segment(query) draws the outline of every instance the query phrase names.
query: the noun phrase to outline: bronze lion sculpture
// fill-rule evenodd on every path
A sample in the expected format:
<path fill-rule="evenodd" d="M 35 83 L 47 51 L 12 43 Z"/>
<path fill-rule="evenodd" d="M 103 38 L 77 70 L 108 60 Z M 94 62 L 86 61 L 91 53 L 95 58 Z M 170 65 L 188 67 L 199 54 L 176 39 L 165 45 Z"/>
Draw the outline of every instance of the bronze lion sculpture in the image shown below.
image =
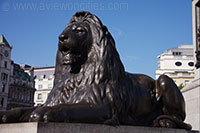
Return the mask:
<path fill-rule="evenodd" d="M 78 12 L 74 15 L 69 23 L 59 37 L 58 49 L 57 53 L 54 86 L 45 104 L 39 107 L 27 108 L 22 108 L 1 112 L 0 111 L 1 122 L 24 122 L 28 121 L 45 122 L 72 122 L 95 123 L 114 125 L 127 125 L 148 126 L 174 128 L 192 129 L 190 125 L 183 122 L 185 118 L 185 104 L 183 96 L 172 79 L 162 74 L 157 81 L 145 75 L 125 73 L 124 67 L 121 61 L 118 53 L 116 49 L 114 40 L 108 30 L 96 16 L 88 12 L 82 12 Z"/>

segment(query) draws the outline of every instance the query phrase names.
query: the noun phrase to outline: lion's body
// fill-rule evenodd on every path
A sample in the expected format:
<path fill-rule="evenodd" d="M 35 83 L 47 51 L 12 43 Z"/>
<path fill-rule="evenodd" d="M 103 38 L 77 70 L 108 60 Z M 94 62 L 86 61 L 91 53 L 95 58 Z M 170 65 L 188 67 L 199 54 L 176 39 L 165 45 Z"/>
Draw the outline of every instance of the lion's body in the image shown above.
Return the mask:
<path fill-rule="evenodd" d="M 64 37 L 59 39 L 63 41 L 59 45 L 59 49 L 57 53 L 54 87 L 49 96 L 44 106 L 56 106 L 61 104 L 70 105 L 74 105 L 85 104 L 85 106 L 89 105 L 100 106 L 108 105 L 112 113 L 110 120 L 117 115 L 118 121 L 122 124 L 145 125 L 151 125 L 153 120 L 155 120 L 157 116 L 162 115 L 162 109 L 163 105 L 158 102 L 156 96 L 156 81 L 146 75 L 138 74 L 132 74 L 125 72 L 124 67 L 121 61 L 118 53 L 116 49 L 114 40 L 106 27 L 102 25 L 101 21 L 95 16 L 87 12 L 79 12 L 73 16 L 66 28 L 60 36 Z M 83 58 L 78 61 L 85 60 L 81 63 L 62 64 L 64 59 L 67 62 L 73 62 L 73 60 L 77 61 L 78 59 L 74 56 L 64 54 L 69 51 L 69 48 L 72 52 L 76 49 L 80 49 L 79 46 L 83 46 L 80 51 L 84 51 Z M 92 41 L 87 36 L 85 41 L 78 42 L 83 39 L 77 35 L 71 36 L 73 27 L 79 27 L 83 25 L 82 29 L 86 28 L 87 33 L 92 37 Z M 78 45 L 67 42 L 71 39 L 72 43 L 75 38 L 75 43 L 81 43 Z M 68 40 L 64 43 L 64 39 L 66 35 Z M 84 42 L 92 42 L 91 44 Z M 87 46 L 86 50 L 83 49 Z"/>

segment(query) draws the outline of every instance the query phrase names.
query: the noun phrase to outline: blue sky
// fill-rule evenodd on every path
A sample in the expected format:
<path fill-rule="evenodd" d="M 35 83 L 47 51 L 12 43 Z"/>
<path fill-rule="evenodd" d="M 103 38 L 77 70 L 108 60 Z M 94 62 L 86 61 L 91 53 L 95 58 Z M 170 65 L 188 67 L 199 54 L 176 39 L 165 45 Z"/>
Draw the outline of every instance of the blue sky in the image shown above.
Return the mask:
<path fill-rule="evenodd" d="M 49 1 L 45 0 L 0 0 L 0 34 L 4 34 L 9 43 L 13 46 L 12 53 L 12 58 L 16 63 L 32 65 L 36 67 L 47 66 L 51 66 L 55 64 L 55 59 L 57 48 L 58 36 L 63 30 L 73 14 L 77 11 L 84 10 L 90 11 L 92 13 L 97 15 L 108 28 L 115 40 L 118 51 L 125 67 L 126 71 L 133 73 L 142 73 L 155 77 L 155 71 L 157 67 L 157 56 L 162 53 L 167 49 L 174 48 L 181 44 L 192 44 L 192 9 L 191 4 L 192 0 L 107 0 L 103 1 L 97 0 L 53 0 Z"/>

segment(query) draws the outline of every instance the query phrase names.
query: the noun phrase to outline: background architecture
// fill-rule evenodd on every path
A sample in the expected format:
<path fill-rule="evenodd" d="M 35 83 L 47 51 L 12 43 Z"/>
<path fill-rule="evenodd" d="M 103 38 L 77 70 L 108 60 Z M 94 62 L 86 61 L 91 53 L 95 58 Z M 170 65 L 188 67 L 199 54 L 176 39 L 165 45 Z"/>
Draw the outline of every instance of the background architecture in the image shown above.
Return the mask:
<path fill-rule="evenodd" d="M 13 109 L 11 108 L 20 107 L 29 107 L 34 105 L 34 93 L 35 91 L 34 70 L 31 66 L 25 65 L 21 65 L 21 66 L 15 63 L 11 59 L 11 52 L 12 48 L 9 44 L 7 40 L 5 39 L 4 35 L 1 35 L 0 38 L 0 110 Z"/>
<path fill-rule="evenodd" d="M 7 41 L 3 35 L 1 35 L 0 38 L 0 110 L 2 110 L 3 108 L 3 110 L 7 108 L 7 104 L 9 88 L 9 82 L 11 74 L 11 52 L 12 48 Z"/>
<path fill-rule="evenodd" d="M 53 66 L 49 66 L 51 67 L 41 67 L 35 68 L 34 72 L 35 76 L 35 89 L 36 87 L 35 95 L 34 99 L 35 105 L 39 105 L 43 104 L 46 100 L 48 96 L 48 95 L 53 87 L 54 77 L 54 73 L 55 67 Z"/>
<path fill-rule="evenodd" d="M 23 66 L 21 66 L 12 62 L 11 69 L 11 74 L 9 86 L 8 101 L 7 105 L 7 109 L 10 109 L 18 107 L 29 107 L 34 106 L 34 96 L 35 88 L 34 75 L 34 71 L 33 67 L 27 65 Z M 26 72 L 27 71 L 29 72 Z"/>
<path fill-rule="evenodd" d="M 193 50 L 193 46 L 191 45 L 179 45 L 178 48 L 170 49 L 166 51 L 162 54 L 158 56 L 158 67 L 156 71 L 156 79 L 162 74 L 169 75 L 167 76 L 171 77 L 180 88 L 187 85 L 193 80 L 194 76 L 194 61 Z"/>

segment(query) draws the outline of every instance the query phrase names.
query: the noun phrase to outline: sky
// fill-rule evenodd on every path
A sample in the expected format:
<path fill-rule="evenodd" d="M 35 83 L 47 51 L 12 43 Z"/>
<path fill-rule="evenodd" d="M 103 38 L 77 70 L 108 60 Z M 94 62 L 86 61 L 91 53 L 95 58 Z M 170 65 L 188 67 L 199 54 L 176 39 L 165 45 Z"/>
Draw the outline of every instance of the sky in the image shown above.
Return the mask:
<path fill-rule="evenodd" d="M 72 16 L 78 11 L 89 11 L 99 17 L 103 24 L 106 25 L 115 40 L 116 46 L 126 70 L 127 71 L 133 73 L 142 73 L 155 78 L 155 71 L 157 68 L 157 57 L 168 49 L 177 47 L 181 44 L 192 44 L 192 0 L 100 0 L 24 0 L 0 0 L 0 34 L 4 34 L 4 35 L 11 46 L 13 46 L 11 59 L 16 63 L 21 64 L 28 64 L 35 67 L 42 67 L 55 65 L 56 54 L 59 35 L 66 26 Z"/>

